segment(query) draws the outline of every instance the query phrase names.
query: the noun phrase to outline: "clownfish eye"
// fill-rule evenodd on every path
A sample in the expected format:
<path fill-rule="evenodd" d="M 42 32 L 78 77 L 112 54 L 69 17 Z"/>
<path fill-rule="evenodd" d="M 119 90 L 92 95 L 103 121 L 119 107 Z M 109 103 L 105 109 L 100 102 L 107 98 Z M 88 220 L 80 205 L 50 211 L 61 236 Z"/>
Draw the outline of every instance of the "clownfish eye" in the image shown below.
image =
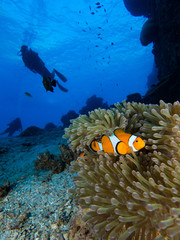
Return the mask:
<path fill-rule="evenodd" d="M 138 142 L 138 140 L 135 141 Z"/>

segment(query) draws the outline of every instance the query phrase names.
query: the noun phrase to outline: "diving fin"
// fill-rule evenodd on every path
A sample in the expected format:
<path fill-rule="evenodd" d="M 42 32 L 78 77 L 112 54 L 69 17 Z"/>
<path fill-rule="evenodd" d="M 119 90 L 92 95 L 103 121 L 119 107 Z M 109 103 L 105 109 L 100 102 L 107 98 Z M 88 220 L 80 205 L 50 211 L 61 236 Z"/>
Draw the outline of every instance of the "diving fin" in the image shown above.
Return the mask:
<path fill-rule="evenodd" d="M 57 76 L 64 82 L 68 81 L 67 80 L 67 78 L 62 74 L 55 69 L 53 69 Z"/>
<path fill-rule="evenodd" d="M 65 91 L 63 92 L 68 92 L 68 90 L 61 85 L 60 85 L 58 81 L 56 79 L 56 83 L 60 90 Z"/>

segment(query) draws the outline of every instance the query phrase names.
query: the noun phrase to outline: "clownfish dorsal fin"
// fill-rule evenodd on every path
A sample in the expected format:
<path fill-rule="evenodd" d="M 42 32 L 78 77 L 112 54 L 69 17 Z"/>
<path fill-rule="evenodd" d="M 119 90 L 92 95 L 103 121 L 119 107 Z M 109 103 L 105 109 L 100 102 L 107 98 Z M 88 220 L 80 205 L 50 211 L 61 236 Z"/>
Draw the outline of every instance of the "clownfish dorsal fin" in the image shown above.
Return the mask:
<path fill-rule="evenodd" d="M 125 132 L 121 129 L 118 128 L 114 130 L 114 135 L 117 137 L 121 137 L 119 136 Z"/>

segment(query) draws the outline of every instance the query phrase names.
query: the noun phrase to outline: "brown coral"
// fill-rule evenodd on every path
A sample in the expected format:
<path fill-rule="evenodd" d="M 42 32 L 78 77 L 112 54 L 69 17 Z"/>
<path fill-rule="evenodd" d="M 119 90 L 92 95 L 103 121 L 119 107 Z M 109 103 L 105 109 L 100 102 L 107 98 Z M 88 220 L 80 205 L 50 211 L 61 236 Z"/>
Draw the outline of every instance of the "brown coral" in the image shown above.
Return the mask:
<path fill-rule="evenodd" d="M 76 197 L 80 205 L 88 211 L 82 219 L 92 227 L 100 239 L 141 239 L 145 240 L 154 239 L 171 239 L 178 240 L 180 237 L 180 196 L 179 198 L 180 187 L 180 103 L 166 104 L 161 100 L 160 105 L 149 105 L 133 103 L 125 103 L 116 105 L 117 110 L 111 109 L 113 113 L 118 111 L 121 119 L 127 119 L 127 123 L 123 126 L 125 131 L 142 136 L 146 141 L 146 149 L 140 152 L 136 155 L 115 156 L 101 153 L 98 155 L 88 155 L 89 160 L 85 161 L 73 162 L 72 171 L 79 171 L 75 179 L 76 190 L 75 191 Z M 82 149 L 83 137 L 87 145 L 89 140 L 97 135 L 87 130 L 89 137 L 85 136 L 85 130 L 81 118 L 74 120 L 72 125 L 66 130 L 66 134 L 72 134 L 70 141 L 73 148 Z M 86 123 L 86 127 L 93 125 L 97 133 L 102 133 L 102 129 L 95 128 L 96 116 L 93 123 L 89 117 L 83 117 Z M 75 141 L 74 137 L 80 131 L 74 128 L 78 128 L 82 130 L 82 136 Z M 107 125 L 103 129 L 112 128 L 111 122 L 107 121 Z M 104 116 L 100 115 L 98 120 L 104 123 Z"/>
<path fill-rule="evenodd" d="M 63 171 L 65 166 L 64 162 L 61 160 L 61 156 L 57 154 L 57 155 L 50 154 L 50 153 L 48 150 L 47 152 L 38 154 L 37 159 L 34 163 L 36 171 L 37 170 L 52 170 L 52 173 L 59 173 Z"/>
<path fill-rule="evenodd" d="M 72 161 L 78 158 L 77 154 L 72 151 L 68 145 L 63 144 L 59 144 L 59 146 L 61 153 L 61 158 L 63 162 L 67 165 L 69 165 L 71 161 Z"/>

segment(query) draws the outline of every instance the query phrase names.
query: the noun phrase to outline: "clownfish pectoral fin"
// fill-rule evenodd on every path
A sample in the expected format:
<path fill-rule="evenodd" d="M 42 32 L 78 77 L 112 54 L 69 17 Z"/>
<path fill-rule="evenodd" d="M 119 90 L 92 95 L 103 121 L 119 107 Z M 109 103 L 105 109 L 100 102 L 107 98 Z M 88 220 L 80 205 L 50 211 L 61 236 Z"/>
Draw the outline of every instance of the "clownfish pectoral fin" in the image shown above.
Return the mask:
<path fill-rule="evenodd" d="M 123 155 L 131 152 L 128 146 L 123 142 L 119 142 L 116 146 L 116 151 L 118 154 L 122 154 Z"/>
<path fill-rule="evenodd" d="M 99 143 L 95 140 L 93 140 L 90 144 L 90 149 L 95 152 L 99 151 L 100 150 Z"/>
<path fill-rule="evenodd" d="M 105 135 L 103 135 L 101 139 L 102 147 L 104 152 L 109 153 L 114 153 L 114 148 L 111 141 L 109 137 Z"/>
<path fill-rule="evenodd" d="M 123 130 L 118 128 L 119 129 L 116 129 L 114 130 L 114 134 L 118 139 L 123 132 L 124 134 L 124 131 Z"/>

